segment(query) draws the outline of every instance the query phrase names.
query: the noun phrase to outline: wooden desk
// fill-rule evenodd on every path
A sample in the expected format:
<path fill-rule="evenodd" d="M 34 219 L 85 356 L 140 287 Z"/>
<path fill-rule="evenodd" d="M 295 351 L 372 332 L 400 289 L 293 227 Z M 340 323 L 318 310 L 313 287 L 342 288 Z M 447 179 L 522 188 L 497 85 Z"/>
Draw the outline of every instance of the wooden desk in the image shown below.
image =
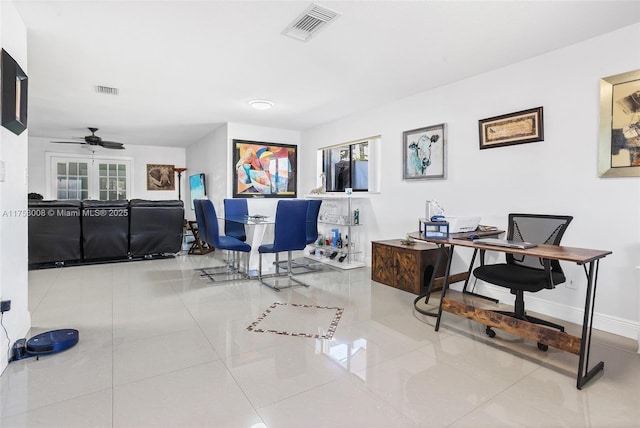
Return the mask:
<path fill-rule="evenodd" d="M 435 328 L 438 332 L 443 311 L 467 318 L 488 326 L 496 328 L 575 354 L 579 356 L 577 379 L 577 388 L 580 389 L 604 367 L 604 362 L 600 361 L 590 370 L 588 370 L 593 317 L 599 260 L 612 253 L 611 251 L 586 249 L 542 244 L 530 249 L 514 249 L 475 243 L 471 240 L 451 238 L 446 240 L 436 240 L 423 238 L 416 232 L 412 237 L 437 244 L 447 259 L 445 279 Z M 576 337 L 564 332 L 557 331 L 535 324 L 503 315 L 491 310 L 482 309 L 445 297 L 450 284 L 446 279 L 451 266 L 452 256 L 455 246 L 467 247 L 475 249 L 515 254 L 521 254 L 546 259 L 573 262 L 584 267 L 585 274 L 587 278 L 587 287 L 581 337 Z"/>

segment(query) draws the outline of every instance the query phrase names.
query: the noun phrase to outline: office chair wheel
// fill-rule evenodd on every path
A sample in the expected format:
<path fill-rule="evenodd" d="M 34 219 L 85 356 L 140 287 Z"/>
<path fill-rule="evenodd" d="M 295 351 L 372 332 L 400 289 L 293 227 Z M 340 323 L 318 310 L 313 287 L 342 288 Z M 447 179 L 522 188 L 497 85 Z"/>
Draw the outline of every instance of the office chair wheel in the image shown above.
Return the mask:
<path fill-rule="evenodd" d="M 548 345 L 538 342 L 537 345 L 538 349 L 544 352 L 548 351 Z"/>
<path fill-rule="evenodd" d="M 496 335 L 495 331 L 490 327 L 486 327 L 485 333 L 487 333 L 485 334 L 491 338 L 494 338 Z"/>

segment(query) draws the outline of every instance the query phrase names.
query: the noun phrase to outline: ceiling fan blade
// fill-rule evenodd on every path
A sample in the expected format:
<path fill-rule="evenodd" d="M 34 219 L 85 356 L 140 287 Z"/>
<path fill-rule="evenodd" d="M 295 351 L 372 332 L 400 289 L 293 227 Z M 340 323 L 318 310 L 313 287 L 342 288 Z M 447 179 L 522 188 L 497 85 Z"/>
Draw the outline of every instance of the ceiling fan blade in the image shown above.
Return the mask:
<path fill-rule="evenodd" d="M 124 147 L 122 143 L 110 141 L 105 141 L 103 140 L 98 144 L 105 148 L 110 149 L 124 149 Z"/>
<path fill-rule="evenodd" d="M 86 144 L 85 142 L 65 141 L 51 141 L 51 143 L 71 144 Z"/>

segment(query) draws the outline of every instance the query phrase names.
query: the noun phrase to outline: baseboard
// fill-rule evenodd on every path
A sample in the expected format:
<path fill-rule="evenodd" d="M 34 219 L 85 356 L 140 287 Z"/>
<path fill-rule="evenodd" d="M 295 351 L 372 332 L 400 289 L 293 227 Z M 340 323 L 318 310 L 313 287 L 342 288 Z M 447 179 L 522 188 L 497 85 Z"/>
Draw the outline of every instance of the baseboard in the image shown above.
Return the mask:
<path fill-rule="evenodd" d="M 577 324 L 582 325 L 584 316 L 584 312 L 582 308 L 577 308 L 551 301 L 538 298 L 533 295 L 527 295 L 526 302 L 526 306 L 528 310 Z M 625 319 L 609 315 L 602 314 L 595 311 L 593 315 L 593 328 L 610 333 L 618 335 L 636 340 L 640 340 L 640 322 Z M 514 298 L 507 289 L 483 284 L 479 293 L 506 302 L 512 302 Z M 461 286 L 451 288 L 461 289 Z"/>

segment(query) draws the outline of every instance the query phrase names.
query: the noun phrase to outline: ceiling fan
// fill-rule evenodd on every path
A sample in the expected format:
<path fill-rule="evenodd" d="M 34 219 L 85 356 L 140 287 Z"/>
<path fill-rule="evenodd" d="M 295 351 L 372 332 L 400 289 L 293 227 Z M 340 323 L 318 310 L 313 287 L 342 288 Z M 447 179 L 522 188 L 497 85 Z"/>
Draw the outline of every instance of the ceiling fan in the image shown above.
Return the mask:
<path fill-rule="evenodd" d="M 90 133 L 92 134 L 84 137 L 73 137 L 75 138 L 79 138 L 85 141 L 54 141 L 51 143 L 76 144 L 86 144 L 90 146 L 99 146 L 103 147 L 107 149 L 124 149 L 123 143 L 108 141 L 103 140 L 101 137 L 95 135 L 95 132 L 98 131 L 98 128 L 89 127 Z"/>

